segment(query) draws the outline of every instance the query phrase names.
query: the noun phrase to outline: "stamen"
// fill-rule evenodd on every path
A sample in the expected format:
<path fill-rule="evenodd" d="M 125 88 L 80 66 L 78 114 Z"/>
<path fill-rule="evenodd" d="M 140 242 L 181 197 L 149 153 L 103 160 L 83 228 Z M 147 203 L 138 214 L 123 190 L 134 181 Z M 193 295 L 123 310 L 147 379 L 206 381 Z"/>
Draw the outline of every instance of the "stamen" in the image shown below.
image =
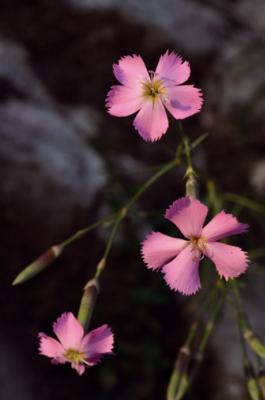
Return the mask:
<path fill-rule="evenodd" d="M 149 71 L 151 75 L 151 80 L 149 81 L 144 81 L 142 84 L 143 91 L 142 94 L 144 97 L 148 97 L 152 99 L 153 100 L 157 99 L 159 97 L 163 100 L 167 101 L 167 91 L 165 87 L 163 85 L 163 81 L 159 79 L 155 79 L 155 75 L 158 75 L 153 71 Z"/>
<path fill-rule="evenodd" d="M 84 360 L 85 354 L 74 349 L 69 349 L 65 352 L 64 356 L 67 360 L 73 363 L 80 363 L 84 362 Z"/>
<path fill-rule="evenodd" d="M 85 360 L 83 360 L 83 363 L 88 367 L 90 367 L 94 365 L 93 363 L 90 363 Z"/>

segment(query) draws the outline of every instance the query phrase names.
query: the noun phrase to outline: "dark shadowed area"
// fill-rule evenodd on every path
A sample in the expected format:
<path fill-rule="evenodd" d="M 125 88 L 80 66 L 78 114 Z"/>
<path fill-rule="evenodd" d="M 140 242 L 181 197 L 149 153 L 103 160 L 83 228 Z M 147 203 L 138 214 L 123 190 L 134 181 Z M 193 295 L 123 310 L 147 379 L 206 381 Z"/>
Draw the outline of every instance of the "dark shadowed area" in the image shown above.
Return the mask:
<path fill-rule="evenodd" d="M 112 327 L 116 337 L 115 357 L 109 357 L 80 377 L 67 366 L 52 366 L 48 359 L 38 355 L 38 331 L 52 334 L 52 322 L 64 311 L 77 312 L 84 284 L 94 273 L 109 234 L 109 227 L 99 228 L 68 247 L 60 258 L 36 278 L 20 286 L 12 287 L 11 282 L 22 269 L 50 246 L 63 240 L 76 231 L 119 209 L 153 172 L 155 167 L 171 159 L 180 141 L 173 119 L 167 134 L 157 143 L 145 143 L 132 127 L 132 117 L 114 118 L 105 112 L 105 98 L 110 86 L 115 83 L 111 65 L 121 56 L 134 53 L 141 54 L 150 70 L 154 69 L 160 54 L 168 49 L 176 51 L 191 63 L 192 72 L 189 82 L 202 89 L 205 101 L 202 112 L 184 121 L 184 129 L 193 141 L 205 131 L 210 136 L 194 153 L 194 163 L 199 176 L 201 198 L 207 202 L 207 180 L 213 180 L 227 210 L 236 213 L 242 221 L 251 224 L 250 232 L 235 242 L 251 251 L 252 261 L 248 274 L 241 279 L 243 296 L 252 325 L 261 337 L 265 337 L 264 301 L 265 157 L 265 45 L 265 4 L 263 0 L 164 0 L 145 1 L 137 0 L 1 0 L 0 27 L 0 250 L 1 257 L 0 282 L 1 329 L 0 334 L 0 399 L 7 400 L 125 400 L 166 400 L 166 389 L 177 351 L 185 339 L 194 309 L 208 289 L 209 276 L 217 277 L 210 264 L 204 267 L 202 294 L 188 298 L 173 293 L 165 284 L 160 274 L 147 271 L 140 258 L 140 243 L 150 230 L 161 230 L 170 234 L 171 227 L 163 218 L 164 210 L 177 198 L 184 195 L 184 168 L 177 168 L 163 177 L 146 192 L 121 225 L 101 281 L 101 290 L 91 324 L 91 329 L 108 322 Z M 194 400 L 247 400 L 238 332 L 233 312 L 225 305 L 210 341 L 200 372 L 186 398 Z"/>

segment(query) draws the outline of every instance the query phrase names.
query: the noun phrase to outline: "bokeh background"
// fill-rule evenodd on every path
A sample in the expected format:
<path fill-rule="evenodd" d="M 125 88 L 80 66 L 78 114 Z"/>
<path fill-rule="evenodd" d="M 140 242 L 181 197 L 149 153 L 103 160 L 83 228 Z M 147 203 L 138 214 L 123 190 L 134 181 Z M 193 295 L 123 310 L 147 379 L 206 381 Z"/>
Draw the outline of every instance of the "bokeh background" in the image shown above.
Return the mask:
<path fill-rule="evenodd" d="M 188 299 L 170 292 L 159 275 L 146 270 L 140 258 L 139 244 L 148 230 L 161 229 L 167 234 L 171 228 L 162 218 L 164 209 L 184 192 L 183 169 L 173 170 L 146 192 L 121 227 L 101 283 L 101 291 L 92 322 L 94 328 L 103 323 L 110 323 L 116 335 L 115 357 L 109 358 L 80 378 L 67 366 L 55 367 L 45 358 L 38 355 L 37 333 L 41 330 L 51 334 L 51 323 L 64 311 L 77 311 L 84 283 L 91 277 L 102 254 L 109 230 L 98 229 L 68 248 L 61 258 L 35 279 L 20 287 L 11 287 L 11 282 L 19 271 L 51 245 L 64 239 L 76 230 L 119 208 L 152 172 L 155 166 L 170 159 L 180 140 L 173 123 L 168 133 L 158 144 L 145 144 L 132 128 L 132 118 L 119 119 L 107 115 L 104 104 L 106 93 L 115 80 L 112 74 L 112 65 L 120 56 L 133 53 L 141 54 L 150 69 L 154 69 L 160 54 L 167 49 L 174 50 L 191 62 L 192 72 L 190 82 L 203 89 L 205 102 L 202 112 L 184 122 L 185 131 L 194 139 L 204 132 L 209 132 L 208 140 L 195 151 L 194 161 L 200 176 L 201 197 L 207 200 L 205 180 L 212 179 L 225 201 L 225 208 L 238 213 L 241 220 L 251 224 L 250 233 L 238 242 L 251 251 L 253 260 L 248 274 L 242 281 L 242 291 L 252 324 L 261 337 L 265 338 L 264 299 L 265 277 L 263 271 L 264 251 L 265 199 L 265 80 L 264 73 L 265 51 L 265 0 L 152 0 L 1 0 L 0 9 L 0 267 L 0 398 L 7 400 L 73 400 L 158 400 L 165 399 L 166 386 L 177 350 L 186 336 L 196 298 Z M 200 372 L 187 399 L 200 400 L 246 400 L 238 333 L 231 310 L 224 308 Z M 234 199 L 226 193 L 237 193 L 240 197 Z"/>

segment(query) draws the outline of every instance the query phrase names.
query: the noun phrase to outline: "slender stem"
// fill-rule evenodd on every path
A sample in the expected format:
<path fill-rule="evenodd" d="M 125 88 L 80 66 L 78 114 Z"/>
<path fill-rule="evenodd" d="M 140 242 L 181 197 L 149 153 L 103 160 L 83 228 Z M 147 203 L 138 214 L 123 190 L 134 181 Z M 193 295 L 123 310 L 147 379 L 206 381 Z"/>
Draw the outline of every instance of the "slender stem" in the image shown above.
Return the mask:
<path fill-rule="evenodd" d="M 180 399 L 186 392 L 190 386 L 192 379 L 188 379 L 187 373 L 186 373 L 188 366 L 191 354 L 191 350 L 190 350 L 198 330 L 199 320 L 202 314 L 204 314 L 217 295 L 219 288 L 217 285 L 214 285 L 210 291 L 207 296 L 203 301 L 197 311 L 197 316 L 194 320 L 191 325 L 186 339 L 183 346 L 180 349 L 177 355 L 172 373 L 171 373 L 167 389 L 167 400 L 173 400 Z M 207 342 L 213 328 L 214 323 L 212 320 L 211 325 L 209 322 L 206 328 L 207 332 L 204 339 L 204 343 L 201 348 L 201 352 L 205 347 Z M 217 317 L 217 310 L 214 316 L 214 322 Z M 218 307 L 218 312 L 220 310 Z"/>
<path fill-rule="evenodd" d="M 90 282 L 97 282 L 97 289 L 99 284 L 99 279 L 101 275 L 105 269 L 107 260 L 116 234 L 119 226 L 124 218 L 125 218 L 129 210 L 134 204 L 137 200 L 153 183 L 170 170 L 181 162 L 179 155 L 180 150 L 178 149 L 175 158 L 171 161 L 163 166 L 141 186 L 121 210 L 116 213 L 114 218 L 112 229 L 108 241 L 107 241 L 103 255 L 97 265 L 95 274 L 91 281 L 88 282 L 84 289 L 84 292 L 81 301 L 78 316 L 78 318 L 83 326 L 87 328 L 89 322 L 91 318 L 95 304 L 98 293 L 98 290 L 94 290 L 95 288 L 95 284 L 92 291 Z M 70 240 L 75 240 L 77 235 L 74 235 Z"/>
<path fill-rule="evenodd" d="M 225 292 L 223 292 L 221 298 L 216 301 L 213 307 L 211 316 L 208 320 L 205 327 L 204 332 L 194 356 L 194 363 L 192 366 L 192 370 L 190 371 L 190 375 L 188 379 L 187 378 L 187 382 L 184 392 L 183 390 L 179 398 L 180 400 L 189 389 L 192 384 L 200 366 L 203 360 L 206 347 L 215 325 L 225 299 Z M 219 287 L 215 286 L 215 301 L 218 296 Z M 210 294 L 211 299 L 214 299 Z"/>
<path fill-rule="evenodd" d="M 205 133 L 201 135 L 196 139 L 192 142 L 190 146 L 191 150 L 193 150 L 197 147 L 208 137 L 208 133 Z"/>
<path fill-rule="evenodd" d="M 158 171 L 148 180 L 144 183 L 132 197 L 124 207 L 124 209 L 129 209 L 138 199 L 142 194 L 144 192 L 157 180 L 163 175 L 175 167 L 179 165 L 180 165 L 180 158 L 176 158 L 166 164 Z"/>
<path fill-rule="evenodd" d="M 90 231 L 100 226 L 114 221 L 115 224 L 116 219 L 122 210 L 129 209 L 148 188 L 157 180 L 166 173 L 175 167 L 181 164 L 181 155 L 186 153 L 184 148 L 183 150 L 183 143 L 180 143 L 175 154 L 175 157 L 169 162 L 160 166 L 158 170 L 141 186 L 127 203 L 118 211 L 110 215 L 104 217 L 100 219 L 94 223 L 84 228 L 79 230 L 58 245 L 64 247 L 86 235 Z M 191 152 L 195 149 L 207 138 L 208 134 L 201 134 L 195 141 L 191 143 L 190 148 Z"/>
<path fill-rule="evenodd" d="M 118 213 L 115 213 L 104 217 L 100 219 L 94 223 L 84 228 L 79 230 L 58 245 L 61 246 L 63 248 L 69 244 L 80 238 L 84 236 L 90 231 L 96 228 L 109 222 L 112 222 L 116 217 Z"/>
<path fill-rule="evenodd" d="M 192 171 L 193 169 L 191 157 L 191 154 L 189 141 L 188 137 L 184 136 L 183 138 L 183 142 L 185 151 L 186 159 L 187 159 L 187 163 L 188 169 L 189 167 Z"/>
<path fill-rule="evenodd" d="M 181 124 L 179 122 L 178 125 L 178 129 L 182 138 L 183 148 L 184 146 L 184 152 L 186 159 L 187 166 L 185 176 L 186 180 L 187 178 L 186 185 L 186 196 L 190 196 L 196 198 L 197 196 L 197 187 L 196 176 L 195 172 L 193 168 L 191 156 L 191 146 L 189 140 L 189 139 L 185 134 Z"/>
<path fill-rule="evenodd" d="M 199 345 L 197 355 L 201 361 L 203 358 L 206 346 L 208 342 L 210 336 L 212 332 L 216 321 L 220 311 L 225 299 L 225 298 L 224 294 L 221 299 L 219 299 L 214 307 L 211 318 L 208 321 L 205 328 L 204 333 Z"/>
<path fill-rule="evenodd" d="M 245 339 L 245 333 L 248 328 L 248 324 L 239 290 L 236 282 L 232 281 L 231 284 L 232 290 L 236 301 L 233 305 L 236 310 L 236 319 L 238 327 L 242 352 L 244 371 L 245 375 L 247 388 L 251 398 L 260 399 L 260 400 L 264 399 L 260 385 L 247 351 Z"/>

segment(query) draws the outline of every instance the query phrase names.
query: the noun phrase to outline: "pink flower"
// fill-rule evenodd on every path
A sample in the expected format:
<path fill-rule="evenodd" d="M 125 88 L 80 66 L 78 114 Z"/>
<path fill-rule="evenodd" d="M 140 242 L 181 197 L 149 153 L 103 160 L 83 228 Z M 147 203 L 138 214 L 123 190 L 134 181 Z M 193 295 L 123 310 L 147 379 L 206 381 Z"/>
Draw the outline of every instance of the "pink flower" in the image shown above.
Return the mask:
<path fill-rule="evenodd" d="M 120 117 L 127 116 L 138 112 L 134 120 L 133 125 L 145 141 L 155 141 L 161 138 L 166 132 L 168 128 L 168 120 L 165 108 L 172 114 L 175 119 L 180 120 L 188 117 L 200 111 L 202 104 L 201 91 L 192 85 L 181 85 L 190 77 L 190 67 L 188 62 L 182 62 L 182 59 L 174 53 L 167 52 L 161 56 L 155 71 L 147 71 L 146 67 L 141 57 L 136 55 L 122 57 L 117 64 L 114 64 L 113 69 L 114 74 L 117 79 L 122 85 L 118 85 L 112 86 L 107 96 L 106 103 L 109 114 Z"/>
<path fill-rule="evenodd" d="M 222 211 L 217 214 L 207 225 L 203 227 L 208 212 L 208 208 L 199 201 L 191 197 L 184 197 L 174 202 L 165 213 L 165 217 L 175 224 L 187 240 L 171 237 L 158 232 L 151 233 L 144 241 L 142 247 L 142 251 L 143 259 L 148 268 L 155 270 L 161 268 L 164 274 L 164 278 L 171 289 L 178 291 L 186 295 L 194 294 L 201 286 L 199 274 L 199 264 L 201 259 L 206 256 L 213 262 L 220 276 L 226 279 L 237 277 L 246 270 L 248 262 L 247 254 L 238 247 L 218 242 L 219 240 L 229 236 L 246 232 L 249 225 L 242 224 L 233 216 Z"/>
<path fill-rule="evenodd" d="M 46 335 L 43 333 L 39 333 L 39 337 L 40 341 L 39 346 L 39 353 L 50 358 L 54 364 L 63 364 L 68 362 L 71 363 L 71 367 L 76 370 L 79 375 L 83 374 L 86 366 L 89 367 L 97 364 L 105 354 L 112 354 L 113 342 L 114 340 L 113 335 L 110 329 L 106 324 L 84 335 L 84 329 L 80 323 L 70 311 L 61 315 L 53 325 L 54 332 L 58 339 L 58 340 Z"/>

